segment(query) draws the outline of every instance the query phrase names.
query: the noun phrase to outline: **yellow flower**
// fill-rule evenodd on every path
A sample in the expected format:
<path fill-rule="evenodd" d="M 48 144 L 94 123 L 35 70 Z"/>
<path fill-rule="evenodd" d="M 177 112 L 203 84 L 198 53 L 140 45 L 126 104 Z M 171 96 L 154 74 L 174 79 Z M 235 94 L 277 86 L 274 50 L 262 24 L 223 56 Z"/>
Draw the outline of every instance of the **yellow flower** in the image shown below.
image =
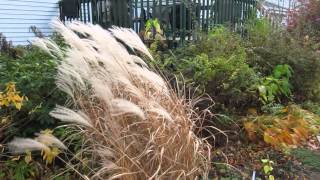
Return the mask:
<path fill-rule="evenodd" d="M 54 147 L 49 150 L 43 150 L 41 153 L 41 154 L 43 158 L 44 161 L 45 159 L 46 163 L 47 164 L 52 164 L 55 158 L 56 157 L 60 154 L 60 150 L 56 147 Z"/>

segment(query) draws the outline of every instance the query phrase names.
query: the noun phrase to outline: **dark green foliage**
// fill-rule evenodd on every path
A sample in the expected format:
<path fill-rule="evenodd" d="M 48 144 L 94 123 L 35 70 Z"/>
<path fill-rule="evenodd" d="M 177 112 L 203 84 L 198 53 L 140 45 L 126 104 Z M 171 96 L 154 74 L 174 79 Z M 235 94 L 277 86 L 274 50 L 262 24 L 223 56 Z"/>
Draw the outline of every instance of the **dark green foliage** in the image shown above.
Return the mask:
<path fill-rule="evenodd" d="M 53 60 L 50 56 L 44 53 L 36 47 L 22 49 L 24 54 L 20 57 L 15 59 L 8 56 L 0 56 L 0 86 L 4 86 L 8 82 L 12 81 L 16 83 L 17 88 L 22 94 L 28 98 L 21 110 L 13 115 L 13 126 L 7 130 L 7 140 L 14 134 L 16 136 L 26 136 L 31 135 L 35 132 L 39 132 L 39 130 L 56 126 L 56 121 L 47 114 L 54 108 L 56 104 L 61 104 L 65 101 L 65 97 L 57 90 L 54 77 L 56 70 L 57 62 Z M 0 111 L 1 115 L 4 113 Z"/>
<path fill-rule="evenodd" d="M 271 25 L 266 21 L 262 19 L 251 20 L 247 27 L 249 34 L 245 43 L 248 63 L 258 72 L 263 76 L 266 76 L 272 73 L 273 69 L 278 65 L 285 64 L 289 65 L 292 69 L 294 75 L 292 77 L 290 81 L 293 87 L 292 90 L 296 100 L 302 101 L 308 99 L 318 100 L 320 96 L 320 79 L 318 78 L 320 74 L 320 56 L 316 51 L 313 43 L 308 41 L 302 42 L 284 30 L 272 30 Z"/>
<path fill-rule="evenodd" d="M 184 81 L 189 87 L 198 88 L 198 92 L 203 93 L 208 93 L 214 100 L 216 104 L 216 110 L 235 110 L 239 111 L 244 110 L 249 107 L 254 107 L 258 108 L 262 105 L 278 103 L 285 104 L 292 100 L 316 99 L 320 93 L 320 79 L 315 79 L 320 73 L 320 60 L 315 50 L 307 44 L 301 44 L 282 29 L 275 30 L 267 20 L 263 19 L 252 19 L 245 25 L 245 31 L 247 35 L 243 38 L 223 27 L 217 27 L 207 35 L 202 35 L 199 41 L 185 46 L 167 54 L 161 53 L 156 53 L 156 59 L 155 64 L 167 75 L 173 74 L 178 75 L 182 74 L 184 77 Z M 152 45 L 152 49 L 156 49 Z"/>
<path fill-rule="evenodd" d="M 304 164 L 302 165 L 305 165 L 316 171 L 320 172 L 320 154 L 316 152 L 312 151 L 308 149 L 299 148 L 292 151 L 292 155 L 294 156 Z"/>
<path fill-rule="evenodd" d="M 305 102 L 301 105 L 302 107 L 302 108 L 306 109 L 319 116 L 320 116 L 320 104 L 318 103 L 316 103 L 311 101 L 307 101 Z"/>
<path fill-rule="evenodd" d="M 6 168 L 8 168 L 8 173 L 6 176 L 4 173 L 4 178 L 9 178 L 13 180 L 26 180 L 30 178 L 33 178 L 36 173 L 36 167 L 31 164 L 26 163 L 23 159 L 22 160 L 12 161 L 7 161 L 5 164 Z"/>

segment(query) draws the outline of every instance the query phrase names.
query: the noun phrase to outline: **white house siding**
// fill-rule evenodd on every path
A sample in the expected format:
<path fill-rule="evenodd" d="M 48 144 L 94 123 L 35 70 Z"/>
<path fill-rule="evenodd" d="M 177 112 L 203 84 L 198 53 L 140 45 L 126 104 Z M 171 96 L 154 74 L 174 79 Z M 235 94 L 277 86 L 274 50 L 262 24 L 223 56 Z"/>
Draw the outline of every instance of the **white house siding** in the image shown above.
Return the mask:
<path fill-rule="evenodd" d="M 34 38 L 34 34 L 30 30 L 30 26 L 35 26 L 40 29 L 43 34 L 47 36 L 51 34 L 52 30 L 49 24 L 52 19 L 59 16 L 58 0 L 0 0 L 0 33 L 3 33 L 7 38 L 7 39 L 12 41 L 14 45 L 19 45 L 17 44 L 25 45 Z"/>

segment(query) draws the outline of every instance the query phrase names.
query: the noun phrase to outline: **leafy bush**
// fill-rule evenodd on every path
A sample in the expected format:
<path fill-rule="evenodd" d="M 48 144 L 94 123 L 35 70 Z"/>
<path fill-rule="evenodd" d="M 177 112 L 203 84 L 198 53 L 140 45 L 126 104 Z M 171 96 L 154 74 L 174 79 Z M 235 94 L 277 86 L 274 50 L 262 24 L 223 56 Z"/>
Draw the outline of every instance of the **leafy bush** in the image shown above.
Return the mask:
<path fill-rule="evenodd" d="M 296 100 L 302 101 L 308 99 L 319 100 L 320 90 L 320 79 L 314 77 L 319 77 L 320 73 L 320 57 L 313 46 L 314 42 L 302 42 L 286 31 L 281 29 L 275 30 L 270 30 L 271 26 L 268 22 L 262 19 L 251 20 L 250 25 L 247 25 L 249 34 L 247 40 L 245 43 L 247 55 L 247 61 L 257 72 L 261 73 L 261 76 L 267 76 L 273 73 L 273 69 L 278 65 L 288 64 L 292 69 L 293 75 L 290 79 L 290 83 L 293 85 L 292 91 L 295 96 Z"/>
<path fill-rule="evenodd" d="M 168 55 L 157 61 L 161 68 L 168 72 L 172 72 L 177 75 L 180 75 L 180 73 L 184 76 L 186 85 L 193 88 L 199 87 L 198 93 L 207 93 L 212 97 L 216 104 L 215 108 L 225 110 L 224 106 L 231 110 L 237 108 L 243 109 L 249 106 L 258 104 L 258 96 L 255 86 L 259 81 L 259 77 L 255 72 L 246 62 L 246 54 L 245 49 L 242 45 L 240 37 L 223 27 L 218 27 L 206 36 L 204 35 L 200 41 L 180 48 L 173 52 L 174 55 Z"/>
<path fill-rule="evenodd" d="M 303 39 L 307 36 L 308 36 L 313 39 L 317 42 L 320 42 L 319 36 L 320 34 L 320 1 L 318 0 L 299 0 L 300 4 L 298 8 L 294 9 L 290 12 L 289 11 L 288 28 L 289 31 L 294 33 L 299 37 Z"/>
<path fill-rule="evenodd" d="M 25 136 L 33 134 L 34 132 L 38 132 L 42 129 L 50 128 L 56 125 L 56 121 L 47 114 L 56 106 L 54 105 L 60 102 L 64 102 L 64 95 L 56 90 L 55 81 L 54 77 L 56 73 L 57 62 L 44 52 L 34 47 L 26 47 L 23 51 L 22 57 L 15 58 L 5 55 L 0 55 L 0 86 L 4 86 L 8 82 L 15 82 L 17 87 L 23 95 L 27 96 L 29 100 L 24 105 L 19 112 L 16 113 L 12 118 L 13 126 L 6 130 L 7 139 L 13 135 L 20 135 Z M 3 114 L 3 110 L 0 113 Z"/>
<path fill-rule="evenodd" d="M 269 20 L 264 18 L 259 18 L 251 17 L 245 25 L 245 30 L 247 34 L 246 38 L 247 38 L 248 41 L 246 42 L 250 43 L 250 46 L 253 46 L 258 47 L 264 44 L 272 33 L 274 32 L 274 28 L 272 28 L 272 25 L 271 25 Z"/>
<path fill-rule="evenodd" d="M 266 104 L 275 102 L 276 101 L 281 102 L 280 98 L 282 97 L 280 96 L 284 96 L 288 99 L 291 95 L 291 86 L 290 81 L 289 81 L 292 75 L 292 70 L 290 66 L 286 65 L 279 65 L 275 67 L 275 68 L 272 75 L 264 78 L 258 88 L 262 102 Z"/>

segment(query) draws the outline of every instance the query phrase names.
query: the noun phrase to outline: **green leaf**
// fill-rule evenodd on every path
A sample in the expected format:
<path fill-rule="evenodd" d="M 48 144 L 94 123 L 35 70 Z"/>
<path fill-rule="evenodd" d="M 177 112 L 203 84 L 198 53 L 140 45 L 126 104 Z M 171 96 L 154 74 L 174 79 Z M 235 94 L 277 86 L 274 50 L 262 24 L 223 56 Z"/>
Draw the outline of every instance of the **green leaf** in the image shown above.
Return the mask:
<path fill-rule="evenodd" d="M 269 174 L 271 171 L 271 170 L 270 166 L 267 165 L 263 167 L 264 171 L 265 174 Z"/>
<path fill-rule="evenodd" d="M 273 175 L 269 175 L 268 179 L 269 177 L 269 180 L 275 180 L 275 179 Z"/>

